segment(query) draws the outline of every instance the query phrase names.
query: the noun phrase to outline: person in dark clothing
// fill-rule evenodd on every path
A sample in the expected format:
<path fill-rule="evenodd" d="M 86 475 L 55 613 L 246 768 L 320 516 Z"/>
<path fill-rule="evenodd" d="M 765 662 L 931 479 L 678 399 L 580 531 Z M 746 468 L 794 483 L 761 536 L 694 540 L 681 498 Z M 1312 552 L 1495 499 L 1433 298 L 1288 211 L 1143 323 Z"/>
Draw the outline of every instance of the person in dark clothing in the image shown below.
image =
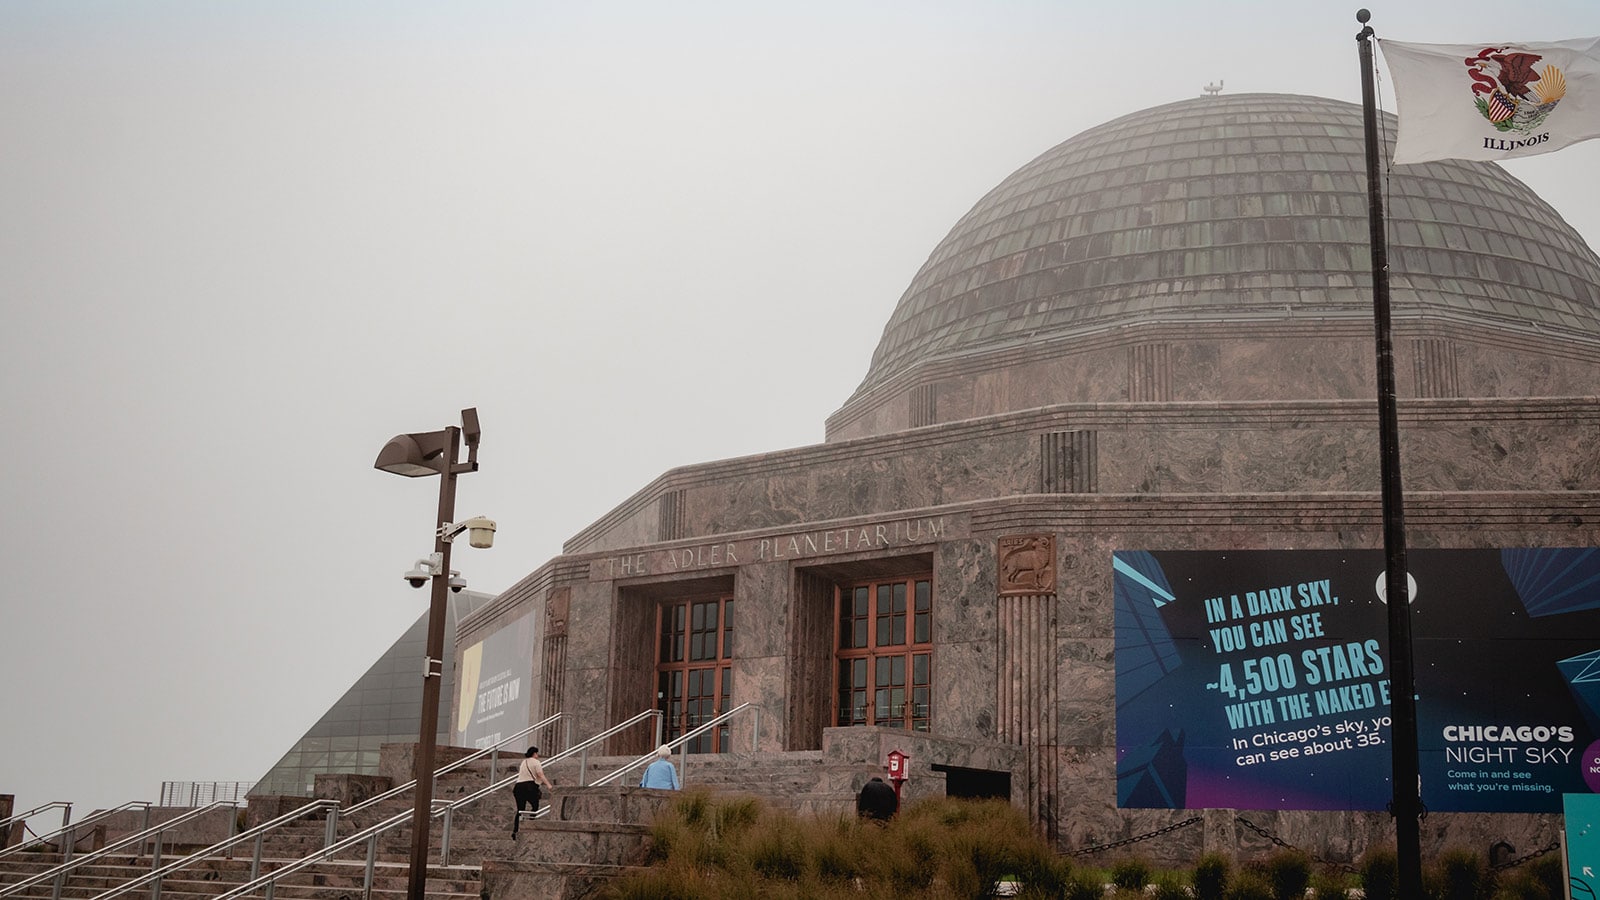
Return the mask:
<path fill-rule="evenodd" d="M 895 790 L 880 777 L 874 776 L 862 786 L 857 798 L 857 814 L 862 818 L 881 822 L 885 822 L 895 815 L 898 808 L 899 800 Z"/>
<path fill-rule="evenodd" d="M 536 815 L 540 807 L 541 797 L 541 786 L 553 789 L 553 785 L 549 780 L 538 757 L 539 749 L 535 747 L 529 747 L 522 762 L 518 768 L 517 779 L 514 785 L 513 792 L 517 807 L 517 811 L 513 824 L 512 837 L 516 838 L 522 815 L 522 810 L 526 803 Z"/>

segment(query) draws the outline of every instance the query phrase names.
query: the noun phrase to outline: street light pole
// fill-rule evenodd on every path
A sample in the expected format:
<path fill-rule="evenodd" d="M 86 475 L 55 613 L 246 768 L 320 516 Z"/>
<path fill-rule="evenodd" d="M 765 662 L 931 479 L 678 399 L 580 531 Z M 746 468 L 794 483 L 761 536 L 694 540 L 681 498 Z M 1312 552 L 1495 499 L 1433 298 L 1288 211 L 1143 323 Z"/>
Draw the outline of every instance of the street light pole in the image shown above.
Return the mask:
<path fill-rule="evenodd" d="M 462 419 L 470 453 L 467 463 L 458 463 L 459 442 L 464 429 L 452 425 L 440 431 L 395 436 L 380 453 L 375 468 L 410 477 L 438 474 L 440 481 L 434 551 L 438 564 L 432 575 L 419 740 L 415 758 L 416 788 L 407 894 L 408 900 L 425 900 L 430 841 L 431 809 L 443 665 L 444 635 L 450 575 L 451 537 L 447 532 L 454 516 L 456 475 L 475 470 L 480 430 L 475 409 L 462 410 Z"/>

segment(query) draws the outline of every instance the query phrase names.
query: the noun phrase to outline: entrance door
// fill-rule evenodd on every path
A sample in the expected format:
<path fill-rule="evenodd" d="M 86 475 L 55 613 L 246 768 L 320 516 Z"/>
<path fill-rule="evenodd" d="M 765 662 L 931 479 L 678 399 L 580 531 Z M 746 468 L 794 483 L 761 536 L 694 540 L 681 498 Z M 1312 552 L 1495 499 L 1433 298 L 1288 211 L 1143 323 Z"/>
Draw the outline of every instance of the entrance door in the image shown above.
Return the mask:
<path fill-rule="evenodd" d="M 727 711 L 731 688 L 731 664 L 733 649 L 731 615 L 734 601 L 731 595 L 664 600 L 658 608 L 657 708 L 663 711 L 665 740 L 673 740 Z M 728 748 L 728 727 L 727 723 L 689 741 L 688 752 L 722 752 Z"/>

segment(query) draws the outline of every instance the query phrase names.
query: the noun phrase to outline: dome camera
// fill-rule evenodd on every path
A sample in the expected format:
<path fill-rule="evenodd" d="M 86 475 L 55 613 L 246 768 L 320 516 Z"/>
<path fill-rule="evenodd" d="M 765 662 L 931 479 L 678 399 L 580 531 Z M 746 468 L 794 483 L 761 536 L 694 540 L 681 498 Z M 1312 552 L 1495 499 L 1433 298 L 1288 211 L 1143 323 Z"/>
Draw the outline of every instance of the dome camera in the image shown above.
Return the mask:
<path fill-rule="evenodd" d="M 425 565 L 423 560 L 419 560 L 417 564 L 402 576 L 413 588 L 421 589 L 433 575 L 432 571 Z"/>
<path fill-rule="evenodd" d="M 458 570 L 452 570 L 448 582 L 448 586 L 453 593 L 459 593 L 467 586 L 465 580 Z"/>

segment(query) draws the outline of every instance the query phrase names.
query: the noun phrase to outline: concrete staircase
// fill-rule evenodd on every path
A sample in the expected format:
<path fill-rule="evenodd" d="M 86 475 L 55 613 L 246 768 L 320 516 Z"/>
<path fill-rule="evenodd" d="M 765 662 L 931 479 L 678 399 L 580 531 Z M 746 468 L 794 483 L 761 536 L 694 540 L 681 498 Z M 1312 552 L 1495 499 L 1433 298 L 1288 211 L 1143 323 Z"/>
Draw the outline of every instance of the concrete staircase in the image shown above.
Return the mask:
<path fill-rule="evenodd" d="M 427 895 L 434 900 L 571 900 L 591 896 L 598 886 L 644 861 L 648 850 L 648 824 L 678 793 L 638 788 L 639 771 L 610 786 L 579 787 L 632 761 L 633 757 L 591 757 L 558 761 L 546 767 L 557 788 L 546 792 L 547 816 L 524 822 L 517 840 L 509 833 L 515 806 L 508 787 L 453 813 L 448 826 L 448 855 L 443 852 L 446 822 L 433 820 Z M 674 756 L 684 787 L 753 795 L 778 808 L 811 815 L 853 815 L 856 793 L 891 748 L 905 748 L 919 762 L 906 786 L 906 800 L 945 794 L 945 775 L 928 767 L 934 763 L 997 771 L 1014 771 L 1021 758 L 1015 748 L 975 742 L 956 742 L 896 731 L 854 728 L 825 730 L 823 750 Z M 364 843 L 288 877 L 274 888 L 274 900 L 365 900 L 363 889 L 367 848 Z M 147 885 L 125 895 L 133 900 L 208 900 L 248 881 L 254 847 L 242 844 L 231 859 L 209 858 L 165 877 L 158 899 Z M 381 776 L 329 775 L 317 778 L 317 794 L 348 808 L 409 777 L 413 745 L 385 745 Z M 315 812 L 274 831 L 263 841 L 261 871 L 273 871 L 322 850 L 326 842 L 326 815 Z M 398 900 L 405 894 L 411 841 L 409 819 L 376 840 L 373 897 Z M 152 870 L 150 858 L 125 855 L 76 870 L 66 881 L 61 897 L 92 898 Z M 461 799 L 491 783 L 490 762 L 485 758 L 438 779 L 433 796 L 440 801 Z M 341 814 L 336 840 L 412 809 L 415 796 L 408 792 L 351 815 Z M 57 864 L 59 855 L 23 853 L 0 859 L 0 888 Z M 252 797 L 248 813 L 251 825 L 267 821 L 306 803 L 306 798 Z M 510 778 L 522 754 L 503 754 L 494 762 L 494 780 Z M 19 895 L 27 900 L 50 900 L 52 886 L 46 882 Z M 440 748 L 440 765 L 471 754 L 462 748 Z"/>
<path fill-rule="evenodd" d="M 305 871 L 289 876 L 275 886 L 274 897 L 289 900 L 359 900 L 363 895 L 365 861 L 324 861 Z M 162 878 L 159 900 L 206 900 L 249 881 L 252 860 L 211 858 Z M 63 884 L 59 896 L 76 900 L 98 896 L 152 871 L 151 859 L 118 855 L 72 871 Z M 428 897 L 470 900 L 478 895 L 481 869 L 477 866 L 429 866 Z M 20 852 L 0 861 L 0 886 L 12 884 L 59 864 L 59 854 Z M 408 864 L 382 860 L 375 869 L 373 896 L 403 898 L 406 893 Z M 19 892 L 14 897 L 47 900 L 55 895 L 53 883 L 47 881 Z M 123 895 L 134 900 L 149 900 L 155 895 L 149 885 Z M 287 860 L 263 860 L 262 871 L 270 871 L 283 865 Z"/>

